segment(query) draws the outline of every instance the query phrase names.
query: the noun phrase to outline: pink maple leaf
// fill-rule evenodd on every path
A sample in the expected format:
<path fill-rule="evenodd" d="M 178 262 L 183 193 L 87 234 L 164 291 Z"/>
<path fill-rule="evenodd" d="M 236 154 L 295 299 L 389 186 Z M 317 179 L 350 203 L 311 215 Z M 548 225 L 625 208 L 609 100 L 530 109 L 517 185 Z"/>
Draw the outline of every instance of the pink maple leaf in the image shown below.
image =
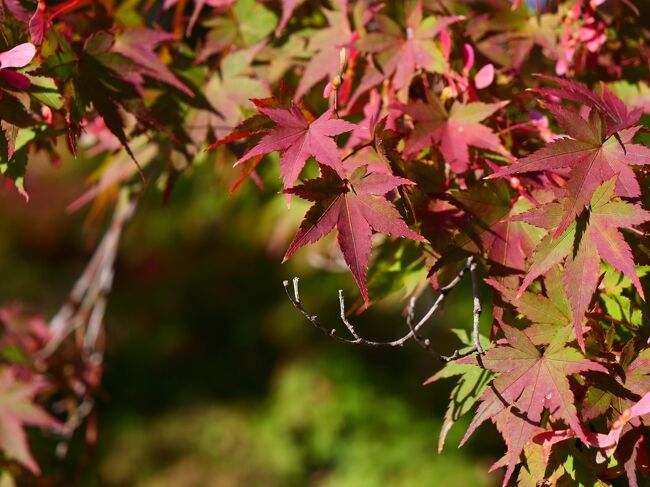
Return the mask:
<path fill-rule="evenodd" d="M 416 125 L 407 142 L 405 154 L 414 154 L 426 147 L 432 145 L 439 145 L 440 150 L 446 161 L 454 172 L 459 173 L 465 172 L 469 167 L 470 160 L 468 147 L 472 146 L 499 152 L 504 152 L 498 136 L 488 127 L 480 123 L 505 105 L 502 103 L 489 104 L 478 102 L 465 104 L 456 102 L 448 112 L 439 100 L 432 98 L 432 103 L 413 103 L 399 106 L 403 112 L 409 115 L 416 121 Z"/>
<path fill-rule="evenodd" d="M 256 145 L 237 161 L 236 166 L 254 157 L 277 151 L 283 151 L 280 159 L 281 173 L 285 188 L 291 187 L 304 167 L 307 160 L 310 156 L 315 157 L 318 162 L 334 169 L 340 176 L 344 177 L 343 169 L 337 146 L 332 137 L 354 129 L 356 125 L 340 119 L 332 118 L 333 108 L 329 109 L 313 122 L 309 122 L 300 108 L 293 103 L 290 110 L 275 108 L 258 107 L 259 111 L 272 119 L 276 124 Z"/>

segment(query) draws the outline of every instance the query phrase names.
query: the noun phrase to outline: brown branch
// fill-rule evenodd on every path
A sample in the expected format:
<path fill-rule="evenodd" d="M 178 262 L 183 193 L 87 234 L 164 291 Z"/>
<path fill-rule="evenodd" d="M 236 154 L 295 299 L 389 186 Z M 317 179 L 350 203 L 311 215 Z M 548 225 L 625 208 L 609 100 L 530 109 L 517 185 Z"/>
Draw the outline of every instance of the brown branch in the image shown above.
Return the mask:
<path fill-rule="evenodd" d="M 427 351 L 442 361 L 447 362 L 472 353 L 476 351 L 482 352 L 480 345 L 462 354 L 456 351 L 450 356 L 441 355 L 434 350 L 429 339 L 422 337 L 418 332 L 440 307 L 447 296 L 461 280 L 466 272 L 476 268 L 475 260 L 470 256 L 464 266 L 453 280 L 441 289 L 440 293 L 433 304 L 421 319 L 414 325 L 415 298 L 411 298 L 407 310 L 407 316 L 406 321 L 409 331 L 406 335 L 391 341 L 377 341 L 365 339 L 359 335 L 354 326 L 346 316 L 345 300 L 343 291 L 339 290 L 340 319 L 352 337 L 348 338 L 337 335 L 337 330 L 326 326 L 321 322 L 318 316 L 310 313 L 302 304 L 299 289 L 299 277 L 294 277 L 291 285 L 287 279 L 283 283 L 285 290 L 292 304 L 309 322 L 326 335 L 332 337 L 338 341 L 347 344 L 374 347 L 402 347 L 408 340 L 412 339 L 421 345 Z M 480 301 L 477 309 L 475 293 L 474 314 L 477 323 L 476 316 L 480 316 Z"/>

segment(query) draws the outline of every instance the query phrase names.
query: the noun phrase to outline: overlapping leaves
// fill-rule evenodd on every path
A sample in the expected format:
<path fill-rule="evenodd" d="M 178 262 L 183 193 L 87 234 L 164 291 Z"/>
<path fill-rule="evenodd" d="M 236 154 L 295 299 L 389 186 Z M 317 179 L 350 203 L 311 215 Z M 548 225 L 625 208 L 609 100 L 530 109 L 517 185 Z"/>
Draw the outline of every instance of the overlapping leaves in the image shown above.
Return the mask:
<path fill-rule="evenodd" d="M 365 300 L 369 300 L 365 276 L 370 255 L 372 230 L 399 237 L 405 237 L 419 241 L 425 241 L 422 237 L 407 226 L 391 202 L 386 200 L 385 195 L 402 185 L 411 184 L 408 180 L 387 173 L 369 172 L 364 165 L 354 170 L 348 179 L 342 179 L 335 171 L 323 167 L 323 178 L 305 181 L 302 185 L 288 189 L 287 192 L 315 203 L 305 216 L 304 220 L 286 253 L 284 259 L 288 259 L 297 249 L 308 243 L 316 242 L 336 227 L 338 244 Z"/>
<path fill-rule="evenodd" d="M 522 331 L 504 324 L 502 328 L 507 340 L 506 344 L 487 350 L 483 355 L 459 359 L 457 363 L 478 365 L 499 374 L 481 396 L 480 403 L 461 444 L 465 442 L 477 427 L 489 418 L 495 421 L 508 446 L 506 475 L 504 481 L 505 486 L 519 461 L 519 456 L 525 446 L 539 430 L 544 410 L 548 409 L 553 418 L 564 421 L 587 443 L 586 435 L 575 407 L 575 399 L 570 387 L 568 376 L 587 371 L 608 372 L 605 367 L 584 357 L 576 350 L 567 345 L 568 334 L 565 329 L 559 331 L 547 346 L 541 351 Z"/>

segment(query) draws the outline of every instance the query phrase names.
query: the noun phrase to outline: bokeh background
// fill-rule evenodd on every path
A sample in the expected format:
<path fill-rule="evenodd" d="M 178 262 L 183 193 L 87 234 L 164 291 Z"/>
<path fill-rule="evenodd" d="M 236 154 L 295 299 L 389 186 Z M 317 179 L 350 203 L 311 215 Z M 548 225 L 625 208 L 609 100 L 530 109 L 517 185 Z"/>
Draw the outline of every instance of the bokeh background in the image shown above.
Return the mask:
<path fill-rule="evenodd" d="M 358 295 L 351 277 L 337 266 L 331 240 L 300 252 L 289 263 L 281 264 L 281 256 L 306 207 L 294 200 L 290 211 L 277 193 L 277 174 L 261 173 L 268 186 L 262 191 L 248 181 L 233 197 L 227 191 L 235 175 L 228 164 L 208 156 L 179 181 L 167 206 L 154 183 L 147 189 L 121 243 L 114 284 L 105 321 L 107 337 L 103 390 L 97 406 L 98 438 L 96 446 L 88 446 L 81 428 L 64 459 L 55 457 L 55 441 L 33 432 L 34 450 L 46 474 L 39 485 L 163 487 L 236 486 L 499 486 L 501 473 L 487 474 L 487 468 L 505 452 L 492 426 L 483 426 L 461 450 L 456 448 L 468 422 L 462 421 L 451 430 L 444 453 L 437 454 L 437 440 L 452 383 L 451 379 L 424 387 L 421 383 L 441 366 L 414 343 L 399 349 L 363 349 L 340 344 L 318 332 L 289 304 L 281 281 L 300 275 L 304 303 L 327 322 L 339 327 L 337 289 L 344 288 L 352 304 Z M 32 197 L 28 205 L 10 189 L 0 194 L 0 300 L 4 305 L 16 301 L 48 318 L 58 309 L 89 258 L 110 217 L 110 204 L 66 213 L 66 206 L 83 192 L 86 179 L 102 161 L 83 157 L 54 168 L 44 161 L 32 160 L 27 187 Z M 450 353 L 459 345 L 450 328 L 471 329 L 471 291 L 469 279 L 455 290 L 427 328 L 437 350 Z M 364 336 L 387 340 L 404 334 L 403 296 L 397 296 L 353 318 Z M 424 293 L 419 306 L 421 312 L 435 295 Z"/>

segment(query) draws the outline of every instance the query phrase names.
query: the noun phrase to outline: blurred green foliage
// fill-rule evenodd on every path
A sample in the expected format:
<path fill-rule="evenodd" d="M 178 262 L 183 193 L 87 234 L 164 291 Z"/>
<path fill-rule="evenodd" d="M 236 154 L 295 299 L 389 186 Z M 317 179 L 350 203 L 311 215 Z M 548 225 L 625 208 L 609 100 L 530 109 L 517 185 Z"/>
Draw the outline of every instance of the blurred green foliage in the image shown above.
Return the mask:
<path fill-rule="evenodd" d="M 102 464 L 101 474 L 109 485 L 163 486 L 169 485 L 202 486 L 252 485 L 279 486 L 321 485 L 326 486 L 409 486 L 432 485 L 458 486 L 487 485 L 484 461 L 476 463 L 454 451 L 439 457 L 435 454 L 436 436 L 440 421 L 420 415 L 399 396 L 390 396 L 366 384 L 358 370 L 359 365 L 347 359 L 331 362 L 325 357 L 293 361 L 277 371 L 267 397 L 257 405 L 239 408 L 216 405 L 197 407 L 164 415 L 152 422 L 123 423 L 118 426 L 118 438 Z"/>
<path fill-rule="evenodd" d="M 349 274 L 317 271 L 308 262 L 331 261 L 331 241 L 300 252 L 294 262 L 280 265 L 281 255 L 301 212 L 295 208 L 289 213 L 274 188 L 277 174 L 264 174 L 269 185 L 264 192 L 247 183 L 238 197 L 229 197 L 224 190 L 234 176 L 228 166 L 210 159 L 194 168 L 192 174 L 181 180 L 166 208 L 158 191 L 148 191 L 124 236 L 106 319 L 107 344 L 103 393 L 98 406 L 98 443 L 93 449 L 86 446 L 83 430 L 78 431 L 63 462 L 54 456 L 55 441 L 34 433 L 35 449 L 47 477 L 35 485 L 104 486 L 426 486 L 498 485 L 499 474 L 487 474 L 487 467 L 501 456 L 503 447 L 491 428 L 480 429 L 478 440 L 456 451 L 465 423 L 451 429 L 444 453 L 436 454 L 437 439 L 452 383 L 420 384 L 441 366 L 414 343 L 393 351 L 356 348 L 334 342 L 311 327 L 287 300 L 281 282 L 295 275 L 302 276 L 302 296 L 309 309 L 337 327 L 337 288 L 344 287 L 352 304 L 357 292 Z M 58 170 L 37 162 L 30 185 L 36 188 L 29 206 L 10 193 L 1 196 L 0 296 L 23 301 L 51 316 L 62 302 L 93 249 L 110 212 L 101 217 L 86 209 L 71 215 L 63 211 L 82 186 L 82 174 L 66 165 Z M 470 290 L 468 281 L 452 293 L 441 314 L 430 323 L 435 347 L 449 353 L 459 344 L 449 328 L 471 328 Z M 403 334 L 402 301 L 395 300 L 373 306 L 360 316 L 352 316 L 361 334 L 382 340 Z M 97 160 L 80 160 L 75 166 L 89 173 Z M 419 309 L 434 297 L 426 295 Z"/>

